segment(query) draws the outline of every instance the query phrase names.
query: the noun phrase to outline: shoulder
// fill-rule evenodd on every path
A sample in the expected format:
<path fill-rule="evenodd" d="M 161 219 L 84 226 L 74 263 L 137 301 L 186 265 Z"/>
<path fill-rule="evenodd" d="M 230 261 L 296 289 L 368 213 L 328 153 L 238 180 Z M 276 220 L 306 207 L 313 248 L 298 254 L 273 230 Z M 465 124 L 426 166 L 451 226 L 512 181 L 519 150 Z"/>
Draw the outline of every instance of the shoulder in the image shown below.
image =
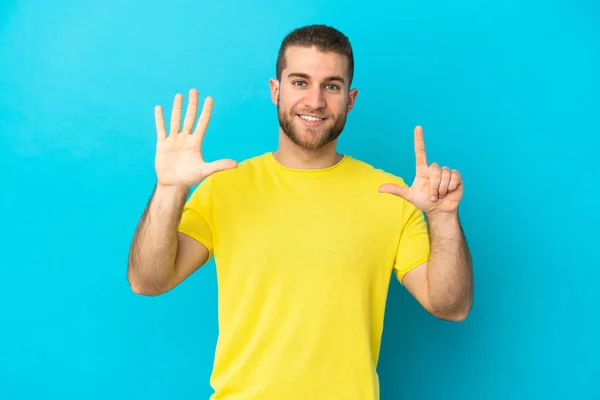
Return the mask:
<path fill-rule="evenodd" d="M 391 183 L 404 186 L 408 186 L 403 177 L 399 175 L 368 162 L 351 156 L 347 156 L 348 162 L 351 166 L 352 173 L 357 177 L 371 183 Z"/>
<path fill-rule="evenodd" d="M 405 187 L 411 186 L 402 176 L 391 171 L 363 160 L 350 157 L 349 161 L 352 167 L 348 169 L 352 171 L 352 181 L 356 187 L 355 190 L 360 193 L 369 193 L 368 199 L 373 202 L 374 207 L 384 213 L 388 213 L 392 215 L 397 212 L 402 215 L 406 215 L 411 213 L 414 206 L 404 199 L 398 196 L 387 193 L 379 192 L 379 187 L 385 184 L 393 184 Z"/>
<path fill-rule="evenodd" d="M 209 190 L 213 193 L 220 188 L 237 187 L 242 184 L 254 181 L 257 175 L 264 173 L 267 162 L 266 158 L 267 154 L 259 154 L 238 162 L 237 168 L 216 172 L 205 179 L 193 190 L 195 191 Z"/>
<path fill-rule="evenodd" d="M 223 171 L 216 173 L 211 176 L 214 185 L 224 183 L 229 184 L 238 181 L 242 181 L 247 182 L 250 177 L 263 173 L 268 168 L 268 153 L 256 155 L 239 162 L 237 167 L 233 169 Z"/>
<path fill-rule="evenodd" d="M 351 189 L 356 197 L 360 199 L 361 205 L 364 210 L 369 213 L 370 217 L 377 222 L 382 229 L 388 229 L 391 234 L 399 234 L 402 229 L 411 216 L 418 216 L 413 205 L 403 198 L 392 194 L 378 191 L 380 187 L 385 184 L 394 184 L 405 187 L 409 187 L 403 176 L 384 168 L 379 165 L 370 163 L 366 161 L 350 157 L 348 161 L 351 166 L 348 170 L 352 172 L 352 177 L 351 182 L 354 187 Z"/>

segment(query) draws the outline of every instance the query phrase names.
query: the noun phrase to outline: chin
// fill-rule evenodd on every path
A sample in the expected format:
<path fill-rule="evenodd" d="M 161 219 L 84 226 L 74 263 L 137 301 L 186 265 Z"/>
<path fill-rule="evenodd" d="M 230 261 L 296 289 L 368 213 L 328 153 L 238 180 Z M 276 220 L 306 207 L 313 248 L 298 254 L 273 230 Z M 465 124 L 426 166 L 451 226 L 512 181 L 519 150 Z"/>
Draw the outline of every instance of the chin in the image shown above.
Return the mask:
<path fill-rule="evenodd" d="M 345 124 L 345 120 L 330 119 L 317 126 L 311 127 L 298 120 L 298 116 L 294 114 L 288 117 L 279 112 L 279 120 L 281 129 L 287 138 L 298 147 L 308 150 L 317 150 L 329 144 L 337 139 L 341 133 Z"/>

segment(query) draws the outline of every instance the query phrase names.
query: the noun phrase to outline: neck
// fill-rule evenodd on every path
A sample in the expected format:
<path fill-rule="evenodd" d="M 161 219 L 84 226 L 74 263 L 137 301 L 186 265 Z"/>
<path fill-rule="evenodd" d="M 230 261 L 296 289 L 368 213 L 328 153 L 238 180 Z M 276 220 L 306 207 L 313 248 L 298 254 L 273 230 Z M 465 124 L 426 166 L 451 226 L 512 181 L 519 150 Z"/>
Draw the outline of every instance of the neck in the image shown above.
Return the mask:
<path fill-rule="evenodd" d="M 279 146 L 277 150 L 273 152 L 273 155 L 278 162 L 287 168 L 312 170 L 310 169 L 322 169 L 330 167 L 336 164 L 342 160 L 343 154 L 338 153 L 336 148 L 337 140 L 330 143 L 318 149 L 309 149 L 303 148 L 290 141 L 285 134 L 280 133 Z"/>

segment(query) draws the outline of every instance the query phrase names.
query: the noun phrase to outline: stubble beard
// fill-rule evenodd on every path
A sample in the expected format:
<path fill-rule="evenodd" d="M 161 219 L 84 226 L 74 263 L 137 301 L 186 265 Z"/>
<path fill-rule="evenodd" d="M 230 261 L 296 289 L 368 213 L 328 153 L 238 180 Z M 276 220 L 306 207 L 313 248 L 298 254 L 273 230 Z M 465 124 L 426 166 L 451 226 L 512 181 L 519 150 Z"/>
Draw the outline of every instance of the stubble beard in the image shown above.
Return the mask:
<path fill-rule="evenodd" d="M 341 134 L 345 126 L 347 114 L 347 105 L 346 112 L 338 116 L 334 116 L 333 125 L 315 128 L 303 127 L 299 128 L 296 123 L 297 114 L 303 114 L 292 108 L 289 114 L 283 111 L 280 106 L 278 97 L 277 108 L 279 123 L 282 131 L 292 142 L 298 146 L 308 150 L 316 150 L 330 143 L 338 138 Z M 314 140 L 306 140 L 299 129 L 307 131 L 311 134 L 318 131 L 326 130 Z M 319 109 L 315 111 L 304 111 L 308 113 L 320 114 Z"/>

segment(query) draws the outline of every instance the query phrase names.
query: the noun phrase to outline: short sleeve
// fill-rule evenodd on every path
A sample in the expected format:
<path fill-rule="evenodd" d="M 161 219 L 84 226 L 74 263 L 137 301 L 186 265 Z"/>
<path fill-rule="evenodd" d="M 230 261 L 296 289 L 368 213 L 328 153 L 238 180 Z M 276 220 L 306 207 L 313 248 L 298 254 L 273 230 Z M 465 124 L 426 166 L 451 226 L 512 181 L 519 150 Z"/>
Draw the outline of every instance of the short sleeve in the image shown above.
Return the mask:
<path fill-rule="evenodd" d="M 178 227 L 178 231 L 193 238 L 203 244 L 209 251 L 209 260 L 214 253 L 214 246 L 212 222 L 211 182 L 211 175 L 199 184 L 185 204 Z"/>
<path fill-rule="evenodd" d="M 405 202 L 403 217 L 403 226 L 398 245 L 394 267 L 394 271 L 399 281 L 402 282 L 403 277 L 411 270 L 429 259 L 430 253 L 430 244 L 428 230 L 423 212 L 422 212 L 409 202 Z"/>

